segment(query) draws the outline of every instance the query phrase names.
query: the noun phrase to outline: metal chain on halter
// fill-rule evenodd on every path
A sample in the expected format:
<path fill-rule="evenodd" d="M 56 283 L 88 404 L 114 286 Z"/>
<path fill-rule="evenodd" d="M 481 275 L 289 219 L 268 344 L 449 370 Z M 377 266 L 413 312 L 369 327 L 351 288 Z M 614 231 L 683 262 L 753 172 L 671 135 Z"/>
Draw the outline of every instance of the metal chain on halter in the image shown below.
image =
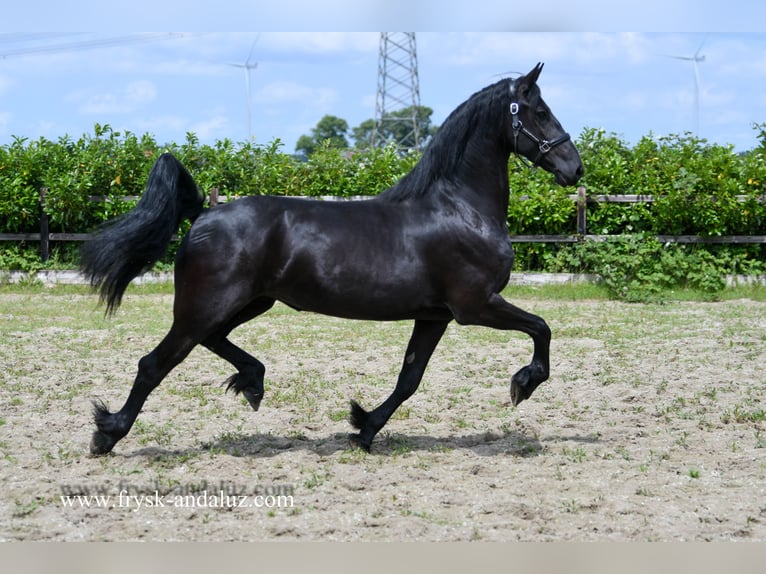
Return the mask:
<path fill-rule="evenodd" d="M 555 147 L 569 140 L 571 136 L 566 132 L 561 136 L 552 141 L 539 138 L 526 128 L 518 116 L 520 107 L 516 100 L 516 81 L 513 81 L 510 87 L 512 101 L 510 105 L 510 111 L 512 119 L 512 126 L 514 139 L 513 146 L 513 150 L 519 162 L 531 169 L 538 167 L 538 163 L 543 156 Z M 533 163 L 518 153 L 518 140 L 519 134 L 524 134 L 538 146 L 538 154 Z"/>

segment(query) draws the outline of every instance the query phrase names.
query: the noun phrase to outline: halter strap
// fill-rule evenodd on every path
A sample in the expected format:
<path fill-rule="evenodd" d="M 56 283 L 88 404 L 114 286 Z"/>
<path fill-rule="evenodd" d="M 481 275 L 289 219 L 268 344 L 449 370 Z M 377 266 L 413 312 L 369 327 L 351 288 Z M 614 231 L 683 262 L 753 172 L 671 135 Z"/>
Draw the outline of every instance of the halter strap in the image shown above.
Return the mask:
<path fill-rule="evenodd" d="M 525 127 L 518 116 L 520 107 L 516 99 L 516 81 L 513 81 L 510 86 L 511 98 L 510 111 L 512 119 L 512 126 L 514 137 L 514 143 L 513 150 L 521 162 L 528 167 L 533 168 L 538 166 L 540 159 L 552 149 L 570 139 L 570 135 L 565 132 L 564 134 L 552 141 L 539 138 Z M 518 153 L 518 140 L 519 134 L 523 134 L 535 143 L 538 147 L 538 154 L 533 162 L 530 163 L 528 159 Z"/>

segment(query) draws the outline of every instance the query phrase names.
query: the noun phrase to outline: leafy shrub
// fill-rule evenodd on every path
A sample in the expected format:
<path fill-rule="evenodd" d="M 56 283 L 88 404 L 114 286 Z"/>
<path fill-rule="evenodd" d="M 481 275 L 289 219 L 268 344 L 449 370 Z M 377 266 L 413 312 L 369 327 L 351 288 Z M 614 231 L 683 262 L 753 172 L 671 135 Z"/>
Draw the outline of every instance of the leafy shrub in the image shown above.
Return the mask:
<path fill-rule="evenodd" d="M 655 196 L 654 203 L 588 204 L 588 228 L 591 233 L 608 235 L 625 234 L 624 238 L 598 243 L 588 241 L 573 245 L 539 244 L 517 245 L 516 269 L 598 272 L 618 297 L 641 300 L 672 286 L 687 285 L 713 293 L 722 286 L 722 273 L 763 273 L 766 266 L 766 250 L 763 245 L 663 245 L 650 237 L 657 234 L 738 235 L 766 235 L 766 124 L 755 124 L 761 146 L 739 155 L 729 146 L 712 145 L 691 135 L 656 137 L 650 134 L 631 147 L 617 135 L 601 129 L 585 129 L 576 142 L 585 168 L 584 184 L 590 194 L 639 194 Z M 256 194 L 320 196 L 377 195 L 413 168 L 420 157 L 418 153 L 402 154 L 393 146 L 368 150 L 341 149 L 323 144 L 307 160 L 284 153 L 279 139 L 265 145 L 224 140 L 205 146 L 190 132 L 182 144 L 159 145 L 152 136 L 115 131 L 108 125 L 95 124 L 93 132 L 75 140 L 65 136 L 57 141 L 16 138 L 0 148 L 0 233 L 38 232 L 41 189 L 46 189 L 44 208 L 50 219 L 50 232 L 85 232 L 132 207 L 135 202 L 122 200 L 126 196 L 140 197 L 153 163 L 162 151 L 171 151 L 187 166 L 204 193 L 216 186 L 220 194 L 232 197 Z M 513 160 L 509 165 L 509 198 L 507 221 L 513 235 L 576 233 L 576 205 L 570 196 L 575 190 L 558 187 L 546 171 L 521 168 Z M 0 268 L 28 268 L 37 253 L 36 244 L 24 245 L 0 243 Z M 76 247 L 54 243 L 54 265 L 74 264 Z M 91 196 L 105 196 L 107 201 L 91 202 Z M 174 246 L 164 264 L 171 265 Z"/>
<path fill-rule="evenodd" d="M 724 248 L 716 245 L 713 250 L 706 246 L 670 243 L 662 243 L 653 236 L 638 234 L 611 237 L 603 241 L 588 240 L 563 247 L 557 253 L 546 256 L 546 268 L 553 271 L 596 274 L 615 298 L 633 302 L 644 302 L 661 300 L 663 291 L 681 288 L 689 288 L 714 296 L 725 287 L 726 274 L 749 273 L 766 273 L 766 264 L 748 257 L 748 248 Z"/>

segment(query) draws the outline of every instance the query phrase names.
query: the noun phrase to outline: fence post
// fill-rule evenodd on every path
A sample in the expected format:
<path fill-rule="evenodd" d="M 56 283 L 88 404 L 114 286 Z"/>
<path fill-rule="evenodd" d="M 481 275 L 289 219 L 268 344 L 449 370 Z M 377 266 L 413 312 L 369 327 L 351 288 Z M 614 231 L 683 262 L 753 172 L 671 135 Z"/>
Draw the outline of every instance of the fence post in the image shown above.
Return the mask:
<path fill-rule="evenodd" d="M 214 208 L 217 204 L 218 206 L 218 201 L 219 189 L 216 187 L 214 187 L 210 189 L 209 196 L 209 206 Z"/>
<path fill-rule="evenodd" d="M 583 236 L 587 234 L 587 191 L 584 186 L 580 186 L 577 190 L 577 233 Z"/>
<path fill-rule="evenodd" d="M 42 187 L 39 191 L 40 213 L 40 255 L 43 262 L 47 262 L 49 258 L 50 254 L 49 218 L 45 209 L 46 205 L 46 199 L 48 188 Z"/>

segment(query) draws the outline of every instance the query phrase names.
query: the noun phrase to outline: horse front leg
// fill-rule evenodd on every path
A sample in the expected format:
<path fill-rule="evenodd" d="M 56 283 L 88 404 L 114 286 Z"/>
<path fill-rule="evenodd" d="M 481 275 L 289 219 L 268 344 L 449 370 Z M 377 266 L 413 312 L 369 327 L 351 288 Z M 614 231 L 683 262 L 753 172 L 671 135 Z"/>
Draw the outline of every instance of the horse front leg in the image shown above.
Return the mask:
<path fill-rule="evenodd" d="M 350 435 L 351 443 L 369 452 L 373 439 L 386 423 L 399 406 L 413 394 L 417 389 L 433 352 L 448 326 L 449 321 L 434 321 L 416 320 L 396 386 L 393 392 L 381 405 L 369 412 L 365 411 L 357 402 L 351 401 L 350 423 L 361 432 Z"/>
<path fill-rule="evenodd" d="M 523 367 L 513 375 L 510 388 L 511 397 L 514 407 L 529 398 L 537 387 L 550 376 L 550 350 L 551 332 L 546 322 L 540 317 L 514 306 L 498 294 L 493 294 L 484 306 L 472 306 L 464 308 L 452 308 L 458 323 L 484 326 L 504 330 L 517 330 L 525 333 L 532 338 L 534 346 L 533 356 L 529 365 Z"/>

